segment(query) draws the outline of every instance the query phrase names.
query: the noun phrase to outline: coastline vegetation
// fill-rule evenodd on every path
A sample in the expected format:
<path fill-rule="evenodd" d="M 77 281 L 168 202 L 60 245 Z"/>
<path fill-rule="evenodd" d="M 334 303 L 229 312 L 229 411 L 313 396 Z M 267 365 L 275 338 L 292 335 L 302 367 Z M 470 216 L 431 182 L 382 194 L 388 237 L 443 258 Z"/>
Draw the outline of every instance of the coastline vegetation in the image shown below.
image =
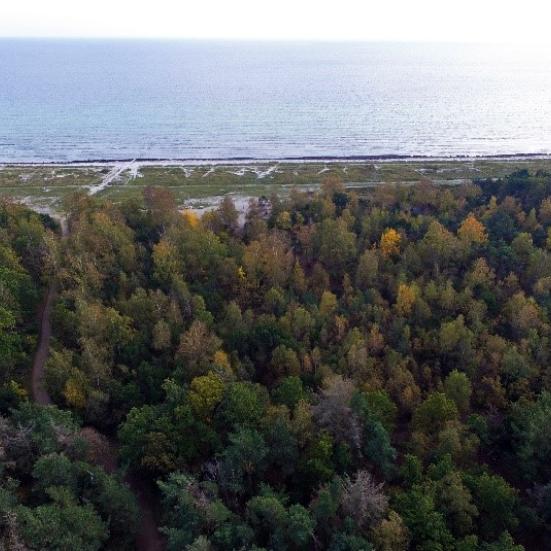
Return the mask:
<path fill-rule="evenodd" d="M 465 551 L 515 551 L 545 549 L 551 537 L 551 215 L 551 172 L 521 170 L 497 179 L 494 173 L 452 185 L 436 185 L 426 174 L 404 186 L 407 165 L 392 184 L 348 189 L 338 174 L 321 173 L 319 190 L 290 189 L 288 195 L 259 202 L 252 199 L 242 225 L 230 196 L 201 218 L 188 210 L 181 212 L 177 186 L 143 186 L 140 197 L 116 197 L 116 184 L 97 197 L 69 192 L 62 201 L 70 232 L 62 241 L 52 220 L 5 200 L 0 208 L 0 549 L 132 549 L 139 524 L 137 502 L 124 481 L 125 467 L 156 486 L 155 505 L 168 550 Z M 55 406 L 35 406 L 26 391 L 36 331 L 35 314 L 45 288 L 54 279 L 58 288 L 45 384 Z M 101 468 L 101 445 L 82 437 L 82 426 L 92 426 L 118 442 L 122 468 L 110 473 Z"/>
<path fill-rule="evenodd" d="M 242 164 L 162 165 L 131 163 L 118 163 L 124 170 L 99 194 L 115 202 L 132 199 L 142 202 L 144 188 L 151 185 L 171 188 L 179 207 L 200 208 L 216 204 L 227 194 L 240 198 L 268 196 L 274 193 L 286 197 L 294 187 L 316 191 L 325 177 L 337 176 L 347 187 L 358 191 L 376 184 L 389 183 L 411 184 L 426 181 L 439 185 L 467 183 L 474 179 L 504 177 L 516 170 L 551 171 L 551 159 L 517 159 L 513 160 L 505 159 L 437 160 L 362 162 L 311 162 L 297 163 L 279 162 Z M 108 178 L 113 165 L 96 165 L 84 166 L 76 164 L 67 166 L 45 165 L 6 165 L 0 168 L 0 194 L 19 200 L 31 207 L 52 214 L 60 214 L 65 198 L 78 191 L 87 191 Z"/>

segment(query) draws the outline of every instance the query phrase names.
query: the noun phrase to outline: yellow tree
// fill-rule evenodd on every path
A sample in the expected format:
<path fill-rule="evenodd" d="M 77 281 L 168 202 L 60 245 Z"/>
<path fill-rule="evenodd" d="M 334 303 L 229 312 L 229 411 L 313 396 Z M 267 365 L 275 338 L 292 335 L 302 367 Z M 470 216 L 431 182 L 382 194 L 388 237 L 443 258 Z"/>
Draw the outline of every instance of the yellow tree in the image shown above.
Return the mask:
<path fill-rule="evenodd" d="M 474 261 L 471 268 L 465 277 L 465 282 L 472 287 L 479 286 L 488 286 L 492 285 L 495 279 L 495 272 L 488 264 L 485 258 L 481 257 Z"/>
<path fill-rule="evenodd" d="M 458 237 L 464 242 L 469 243 L 483 243 L 487 241 L 487 237 L 486 230 L 483 224 L 476 219 L 473 214 L 469 214 L 467 218 L 462 223 L 458 231 Z"/>
<path fill-rule="evenodd" d="M 399 252 L 400 241 L 401 239 L 400 235 L 394 228 L 388 228 L 382 235 L 380 241 L 380 248 L 382 253 L 384 257 L 389 257 L 393 255 L 397 255 Z"/>
<path fill-rule="evenodd" d="M 401 283 L 399 286 L 397 298 L 396 305 L 397 310 L 400 315 L 408 316 L 412 311 L 415 304 L 416 298 L 416 290 L 414 286 Z"/>
<path fill-rule="evenodd" d="M 191 228 L 196 228 L 198 227 L 200 222 L 200 218 L 197 213 L 192 210 L 192 209 L 187 208 L 182 211 L 182 217 Z"/>

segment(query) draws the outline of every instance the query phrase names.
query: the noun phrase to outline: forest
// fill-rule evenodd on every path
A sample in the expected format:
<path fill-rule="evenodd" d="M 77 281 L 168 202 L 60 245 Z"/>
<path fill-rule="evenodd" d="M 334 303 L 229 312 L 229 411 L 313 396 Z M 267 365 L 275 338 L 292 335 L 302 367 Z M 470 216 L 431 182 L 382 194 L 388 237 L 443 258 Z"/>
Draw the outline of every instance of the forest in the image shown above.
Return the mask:
<path fill-rule="evenodd" d="M 438 186 L 428 180 L 414 185 L 378 185 L 356 193 L 328 175 L 318 192 L 292 191 L 288 197 L 252 199 L 243 221 L 228 195 L 217 209 L 202 216 L 180 209 L 168 187 L 147 186 L 142 198 L 115 202 L 78 193 L 65 199 L 66 232 L 51 218 L 4 199 L 0 201 L 0 550 L 133 550 L 140 527 L 140 507 L 127 473 L 149 485 L 149 502 L 167 551 L 269 550 L 390 551 L 510 551 L 551 550 L 551 173 L 521 170 L 501 179 L 475 180 L 470 184 Z M 40 311 L 47 288 L 56 287 L 44 384 L 53 405 L 35 404 L 30 385 L 32 360 L 38 341 Z M 118 465 L 109 467 L 110 446 L 116 449 Z"/>

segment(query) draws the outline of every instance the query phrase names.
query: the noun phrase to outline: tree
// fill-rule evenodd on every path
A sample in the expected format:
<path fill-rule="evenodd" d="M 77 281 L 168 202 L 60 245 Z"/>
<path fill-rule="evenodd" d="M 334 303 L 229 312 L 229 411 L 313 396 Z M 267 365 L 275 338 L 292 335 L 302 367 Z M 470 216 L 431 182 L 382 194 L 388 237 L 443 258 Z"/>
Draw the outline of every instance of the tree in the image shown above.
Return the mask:
<path fill-rule="evenodd" d="M 212 539 L 218 538 L 227 533 L 228 526 L 233 520 L 230 512 L 223 504 L 217 495 L 216 489 L 211 484 L 199 482 L 192 476 L 179 472 L 173 472 L 164 480 L 157 481 L 162 494 L 163 509 L 165 513 L 163 531 L 167 537 L 167 547 L 170 551 L 184 549 L 188 546 L 199 545 L 201 537 L 204 545 L 206 539 L 204 534 L 212 535 Z"/>
<path fill-rule="evenodd" d="M 47 492 L 48 488 L 55 486 L 66 486 L 71 492 L 76 493 L 78 488 L 78 482 L 77 478 L 78 474 L 78 470 L 74 467 L 72 463 L 64 454 L 54 453 L 41 457 L 35 464 L 32 473 L 36 481 L 36 488 L 43 492 Z"/>
<path fill-rule="evenodd" d="M 152 258 L 154 263 L 155 270 L 154 275 L 161 284 L 168 286 L 172 281 L 176 277 L 180 274 L 180 267 L 181 263 L 177 249 L 168 239 L 162 239 L 154 245 Z"/>
<path fill-rule="evenodd" d="M 276 225 L 279 229 L 284 230 L 290 230 L 292 226 L 292 222 L 291 215 L 288 211 L 283 211 L 278 214 L 278 215 L 276 219 Z"/>
<path fill-rule="evenodd" d="M 159 225 L 165 227 L 176 219 L 177 212 L 175 196 L 169 188 L 157 186 L 146 186 L 143 191 L 145 206 L 149 211 L 154 223 Z"/>
<path fill-rule="evenodd" d="M 452 547 L 453 543 L 453 538 L 446 525 L 443 515 L 436 510 L 434 500 L 431 495 L 422 489 L 419 485 L 415 485 L 411 490 L 399 494 L 396 498 L 397 510 L 404 522 L 411 536 L 411 544 L 415 549 L 426 550 L 439 550 L 443 551 Z"/>
<path fill-rule="evenodd" d="M 484 225 L 477 220 L 471 212 L 462 223 L 458 231 L 459 238 L 465 243 L 469 245 L 473 243 L 478 244 L 485 243 L 487 239 L 486 231 Z"/>
<path fill-rule="evenodd" d="M 130 489 L 113 475 L 108 475 L 100 468 L 96 468 L 93 473 L 96 486 L 85 492 L 85 497 L 90 500 L 103 519 L 107 520 L 109 528 L 109 542 L 123 549 L 134 545 L 139 521 L 139 512 L 136 498 Z"/>
<path fill-rule="evenodd" d="M 152 337 L 153 339 L 152 343 L 155 350 L 160 351 L 166 350 L 170 347 L 172 338 L 171 331 L 169 324 L 163 320 L 159 320 L 153 328 L 153 332 Z"/>
<path fill-rule="evenodd" d="M 217 210 L 219 216 L 222 224 L 223 229 L 231 233 L 235 233 L 237 231 L 239 224 L 239 214 L 235 206 L 235 203 L 230 195 L 225 195 Z"/>
<path fill-rule="evenodd" d="M 185 221 L 188 226 L 192 228 L 198 228 L 199 224 L 200 224 L 201 220 L 198 214 L 194 210 L 189 208 L 185 208 L 181 213 L 182 217 Z"/>
<path fill-rule="evenodd" d="M 270 288 L 271 287 L 281 287 L 287 284 L 293 270 L 295 264 L 294 257 L 284 234 L 277 232 L 278 233 L 263 234 L 256 240 L 247 245 L 243 254 L 243 265 L 247 279 L 254 286 Z"/>
<path fill-rule="evenodd" d="M 295 262 L 291 276 L 290 283 L 293 290 L 299 296 L 305 293 L 307 286 L 304 271 L 299 261 L 295 259 Z"/>
<path fill-rule="evenodd" d="M 300 378 L 296 376 L 289 376 L 282 379 L 278 386 L 273 390 L 273 397 L 276 402 L 286 405 L 289 409 L 293 409 L 304 396 L 305 392 L 304 391 L 303 384 Z"/>
<path fill-rule="evenodd" d="M 547 224 L 551 223 L 551 197 L 547 197 L 542 200 L 539 208 L 538 217 L 541 223 L 548 225 Z"/>
<path fill-rule="evenodd" d="M 463 367 L 467 367 L 472 360 L 472 352 L 474 337 L 473 333 L 465 324 L 464 316 L 460 314 L 455 320 L 441 323 L 439 335 L 439 343 L 441 351 L 451 360 L 453 360 Z"/>
<path fill-rule="evenodd" d="M 551 421 L 551 393 L 545 390 L 535 402 L 521 401 L 514 405 L 511 417 L 514 447 L 519 462 L 522 466 L 523 476 L 529 480 L 536 480 L 547 481 L 551 472 L 551 440 L 548 428 Z"/>
<path fill-rule="evenodd" d="M 509 533 L 506 531 L 501 534 L 501 535 L 497 541 L 490 543 L 484 543 L 482 546 L 482 551 L 524 551 L 525 548 L 521 545 L 516 545 L 513 539 Z"/>
<path fill-rule="evenodd" d="M 526 232 L 522 232 L 517 234 L 511 243 L 511 247 L 517 261 L 522 263 L 526 263 L 529 259 L 534 250 L 533 245 L 533 239 L 531 234 Z"/>
<path fill-rule="evenodd" d="M 367 411 L 376 417 L 381 423 L 387 431 L 391 432 L 394 428 L 398 412 L 398 409 L 396 405 L 384 390 L 373 390 L 361 394 L 365 400 Z"/>
<path fill-rule="evenodd" d="M 451 471 L 445 475 L 435 484 L 436 490 L 436 500 L 438 507 L 446 517 L 448 524 L 452 529 L 454 534 L 458 536 L 465 536 L 471 534 L 473 530 L 473 521 L 478 515 L 478 510 L 473 501 L 472 494 L 463 482 L 459 473 L 455 471 Z"/>
<path fill-rule="evenodd" d="M 480 522 L 479 529 L 482 536 L 486 539 L 493 539 L 499 537 L 502 531 L 517 527 L 518 521 L 515 512 L 517 499 L 515 490 L 500 476 L 484 473 L 475 477 L 467 477 L 466 481 L 467 485 L 473 494 L 475 503 L 479 513 Z"/>
<path fill-rule="evenodd" d="M 291 549 L 310 549 L 315 524 L 308 511 L 301 504 L 292 504 L 287 511 L 286 528 L 286 533 Z"/>
<path fill-rule="evenodd" d="M 495 276 L 496 278 L 495 272 L 488 264 L 485 258 L 478 258 L 473 263 L 470 271 L 465 275 L 465 282 L 474 288 L 477 287 L 488 289 L 494 284 Z"/>
<path fill-rule="evenodd" d="M 13 551 L 27 551 L 27 547 L 23 542 L 19 533 L 17 521 L 17 516 L 15 512 L 11 511 L 4 513 L 2 518 L 0 518 L 0 549 L 3 549 Z"/>
<path fill-rule="evenodd" d="M 84 551 L 94 551 L 99 550 L 108 537 L 107 527 L 101 520 L 91 505 L 77 505 L 69 492 L 62 488 L 51 488 L 49 491 L 54 503 L 41 505 L 33 509 L 22 507 L 17 511 L 22 537 L 32 548 L 65 551 L 72 551 L 76 549 Z"/>
<path fill-rule="evenodd" d="M 321 298 L 320 305 L 319 309 L 322 316 L 326 317 L 333 313 L 337 306 L 337 299 L 335 295 L 329 291 L 324 291 Z"/>
<path fill-rule="evenodd" d="M 268 545 L 269 548 L 276 549 L 284 546 L 283 544 L 286 515 L 285 507 L 277 497 L 271 492 L 266 492 L 266 494 L 253 497 L 247 504 L 247 517 L 257 533 L 258 541 L 262 544 Z"/>
<path fill-rule="evenodd" d="M 271 366 L 276 377 L 279 377 L 283 375 L 292 376 L 300 375 L 301 368 L 299 360 L 295 351 L 283 345 L 277 346 L 272 353 Z"/>
<path fill-rule="evenodd" d="M 446 396 L 454 401 L 459 411 L 464 414 L 469 411 L 470 399 L 472 392 L 472 387 L 469 379 L 466 374 L 457 370 L 453 370 L 446 379 L 444 383 L 445 392 Z"/>
<path fill-rule="evenodd" d="M 254 425 L 258 423 L 264 413 L 267 401 L 267 395 L 265 389 L 259 385 L 255 385 L 247 382 L 236 382 L 229 384 L 226 388 L 224 398 L 219 411 L 219 416 L 227 427 L 231 427 L 235 425 Z"/>
<path fill-rule="evenodd" d="M 403 522 L 402 518 L 395 511 L 391 510 L 388 514 L 388 518 L 382 520 L 373 530 L 373 536 L 377 551 L 402 551 L 408 548 L 409 538 L 409 533 Z"/>
<path fill-rule="evenodd" d="M 207 421 L 211 420 L 217 407 L 221 402 L 223 398 L 225 385 L 220 377 L 212 372 L 206 375 L 194 378 L 191 382 L 188 397 L 192 409 L 197 416 Z"/>
<path fill-rule="evenodd" d="M 386 513 L 388 506 L 388 499 L 382 491 L 383 486 L 374 482 L 371 475 L 366 471 L 358 471 L 353 479 L 345 477 L 342 482 L 341 506 L 345 514 L 353 518 L 355 523 L 361 530 L 365 532 L 379 521 Z"/>
<path fill-rule="evenodd" d="M 250 495 L 256 478 L 261 477 L 266 466 L 265 462 L 268 452 L 264 439 L 258 431 L 248 428 L 239 428 L 228 436 L 229 444 L 220 456 L 220 463 L 219 478 L 221 487 L 232 494 L 241 494 Z"/>
<path fill-rule="evenodd" d="M 457 240 L 454 235 L 445 228 L 440 222 L 433 220 L 429 225 L 425 235 L 419 244 L 420 252 L 421 256 L 427 265 L 431 267 L 436 277 L 440 274 L 441 268 L 446 267 L 450 261 L 458 259 L 458 253 Z"/>
<path fill-rule="evenodd" d="M 341 218 L 334 220 L 330 218 L 325 218 L 317 228 L 316 234 L 316 238 L 318 257 L 331 274 L 337 276 L 342 274 L 355 257 L 356 253 L 356 235 L 348 229 L 345 220 Z"/>
<path fill-rule="evenodd" d="M 176 468 L 177 459 L 189 459 L 183 453 L 177 458 L 178 450 L 177 443 L 169 437 L 175 428 L 160 407 L 148 405 L 138 408 L 132 408 L 128 414 L 126 419 L 119 429 L 119 438 L 121 442 L 121 456 L 135 466 L 140 468 L 144 468 L 156 473 L 163 472 L 168 472 Z M 179 412 L 180 416 L 179 422 L 189 430 L 192 423 L 191 412 L 182 407 Z M 186 450 L 191 457 L 197 452 L 196 446 L 186 445 Z M 187 434 L 191 444 L 193 442 L 193 434 Z M 181 446 L 185 442 L 178 442 Z"/>
<path fill-rule="evenodd" d="M 327 430 L 333 437 L 336 442 L 344 442 L 350 445 L 351 448 L 359 448 L 361 441 L 360 423 L 353 411 L 351 407 L 352 398 L 355 391 L 354 386 L 350 380 L 344 379 L 338 375 L 326 381 L 325 387 L 321 392 L 318 398 L 318 402 L 313 409 L 314 418 L 319 426 L 323 429 Z"/>
<path fill-rule="evenodd" d="M 209 330 L 206 324 L 200 320 L 195 320 L 187 331 L 181 335 L 180 342 L 176 354 L 176 359 L 181 361 L 182 366 L 181 373 L 184 378 L 189 379 L 196 375 L 200 375 L 208 371 L 215 353 L 219 348 L 221 344 L 221 340 Z"/>
<path fill-rule="evenodd" d="M 443 393 L 439 392 L 433 392 L 427 397 L 423 403 L 418 406 L 414 413 L 412 421 L 414 428 L 428 434 L 432 434 L 436 433 L 444 428 L 447 422 L 457 418 L 457 408 L 454 402 Z"/>
<path fill-rule="evenodd" d="M 364 291 L 375 284 L 377 276 L 379 272 L 379 262 L 376 250 L 368 249 L 359 257 L 356 273 L 356 284 L 360 289 Z"/>
<path fill-rule="evenodd" d="M 385 230 L 381 237 L 380 242 L 380 247 L 383 257 L 390 257 L 398 254 L 400 250 L 400 244 L 401 238 L 399 233 L 393 228 L 390 228 Z"/>
<path fill-rule="evenodd" d="M 404 316 L 408 316 L 411 314 L 415 304 L 416 298 L 416 290 L 414 286 L 401 283 L 398 289 L 398 293 L 396 303 L 396 307 L 398 314 Z"/>
<path fill-rule="evenodd" d="M 306 447 L 302 455 L 302 460 L 299 469 L 311 487 L 316 487 L 319 483 L 328 481 L 334 474 L 333 452 L 334 450 L 333 439 L 329 433 L 325 432 L 321 432 L 318 437 L 312 439 Z"/>
<path fill-rule="evenodd" d="M 362 439 L 363 443 L 362 450 L 369 462 L 377 468 L 385 477 L 389 477 L 392 473 L 396 456 L 396 450 L 392 447 L 389 434 L 382 421 L 384 417 L 384 408 L 389 404 L 381 401 L 381 393 L 377 393 L 374 397 L 369 395 L 357 393 L 352 400 L 352 407 L 359 415 L 362 425 Z M 394 407 L 393 412 L 397 412 L 395 406 L 391 403 Z M 382 393 L 382 396 L 387 398 L 386 394 Z M 382 409 L 377 407 L 383 405 Z"/>

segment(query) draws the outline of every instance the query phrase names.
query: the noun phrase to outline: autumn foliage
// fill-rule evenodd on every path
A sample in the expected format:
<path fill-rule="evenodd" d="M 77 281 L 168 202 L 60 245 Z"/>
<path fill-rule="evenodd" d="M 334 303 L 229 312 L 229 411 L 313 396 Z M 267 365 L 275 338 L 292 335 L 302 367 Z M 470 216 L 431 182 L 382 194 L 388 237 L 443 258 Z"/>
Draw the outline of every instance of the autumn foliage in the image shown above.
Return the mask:
<path fill-rule="evenodd" d="M 380 241 L 380 247 L 383 257 L 387 257 L 398 254 L 400 249 L 399 248 L 401 239 L 399 234 L 394 228 L 386 229 L 382 235 Z"/>
<path fill-rule="evenodd" d="M 293 191 L 289 197 L 253 200 L 244 218 L 229 198 L 202 219 L 189 212 L 180 213 L 168 189 L 147 188 L 143 208 L 76 196 L 68 204 L 71 235 L 61 243 L 52 222 L 10 204 L 0 205 L 0 412 L 0 545 L 21 549 L 132 549 L 131 527 L 136 525 L 135 504 L 120 476 L 90 463 L 95 454 L 78 437 L 82 422 L 118 438 L 121 462 L 153 485 L 161 525 L 170 550 L 357 550 L 512 551 L 547 549 L 551 531 L 551 372 L 551 175 L 520 171 L 503 179 L 440 187 L 427 183 L 351 192 L 333 177 L 316 194 Z M 33 317 L 48 279 L 55 276 L 58 287 L 46 384 L 56 406 L 35 408 L 24 391 L 36 335 Z"/>

